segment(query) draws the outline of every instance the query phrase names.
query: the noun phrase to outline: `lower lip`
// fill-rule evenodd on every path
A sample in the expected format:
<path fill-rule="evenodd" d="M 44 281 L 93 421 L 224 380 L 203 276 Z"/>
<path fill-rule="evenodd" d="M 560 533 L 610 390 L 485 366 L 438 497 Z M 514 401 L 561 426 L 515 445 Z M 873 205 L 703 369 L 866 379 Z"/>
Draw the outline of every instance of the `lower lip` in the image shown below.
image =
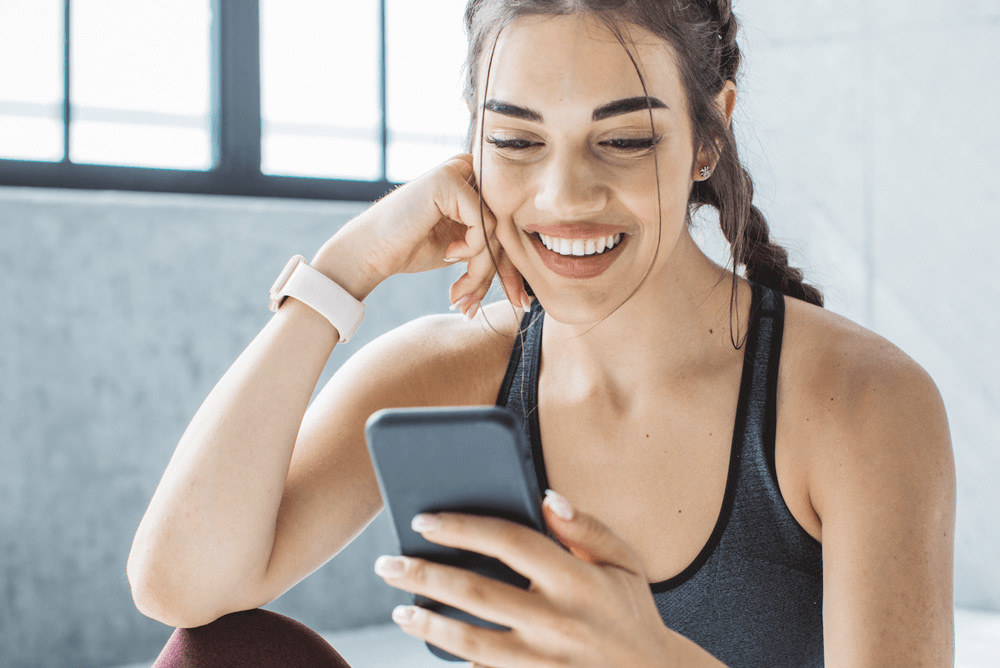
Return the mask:
<path fill-rule="evenodd" d="M 621 241 L 611 250 L 587 256 L 565 256 L 551 251 L 544 246 L 537 234 L 531 234 L 532 243 L 545 266 L 552 271 L 561 276 L 574 279 L 587 279 L 597 277 L 608 269 L 618 257 L 623 246 L 627 243 L 629 236 L 624 234 Z"/>

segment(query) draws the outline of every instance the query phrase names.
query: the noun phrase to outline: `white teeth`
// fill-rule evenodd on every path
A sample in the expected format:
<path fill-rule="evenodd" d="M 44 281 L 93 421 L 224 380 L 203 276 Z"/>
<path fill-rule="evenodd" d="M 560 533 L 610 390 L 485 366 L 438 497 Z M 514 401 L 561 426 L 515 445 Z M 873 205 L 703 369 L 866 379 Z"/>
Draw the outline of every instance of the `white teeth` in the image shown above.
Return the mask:
<path fill-rule="evenodd" d="M 565 256 L 587 256 L 602 253 L 615 247 L 622 239 L 622 233 L 591 239 L 566 239 L 548 236 L 539 233 L 539 237 L 545 247 L 549 250 Z"/>

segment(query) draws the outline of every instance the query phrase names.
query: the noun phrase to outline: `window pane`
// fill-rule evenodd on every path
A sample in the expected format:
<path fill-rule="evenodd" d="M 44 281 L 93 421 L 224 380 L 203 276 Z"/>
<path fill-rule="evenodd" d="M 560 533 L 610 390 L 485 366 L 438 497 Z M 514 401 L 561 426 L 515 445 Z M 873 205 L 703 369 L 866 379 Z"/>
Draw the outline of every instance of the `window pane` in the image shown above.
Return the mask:
<path fill-rule="evenodd" d="M 266 174 L 293 175 L 372 180 L 380 178 L 379 43 L 379 3 L 373 0 L 358 2 L 330 2 L 326 0 L 261 0 L 262 171 Z"/>
<path fill-rule="evenodd" d="M 71 158 L 74 162 L 189 169 L 207 169 L 211 166 L 210 111 L 210 42 L 211 14 L 208 0 L 73 0 L 71 7 Z"/>
<path fill-rule="evenodd" d="M 0 0 L 0 42 L 3 46 L 3 55 L 0 59 L 0 158 L 36 160 L 60 160 L 63 156 L 62 108 L 63 88 L 63 0 Z"/>
<path fill-rule="evenodd" d="M 388 179 L 394 181 L 405 181 L 419 175 L 453 155 L 464 150 L 462 146 L 470 115 L 462 98 L 461 67 L 465 57 L 466 39 L 463 24 L 463 16 L 466 0 L 439 0 L 433 3 L 408 0 L 387 0 L 387 112 L 390 132 L 388 150 Z"/>

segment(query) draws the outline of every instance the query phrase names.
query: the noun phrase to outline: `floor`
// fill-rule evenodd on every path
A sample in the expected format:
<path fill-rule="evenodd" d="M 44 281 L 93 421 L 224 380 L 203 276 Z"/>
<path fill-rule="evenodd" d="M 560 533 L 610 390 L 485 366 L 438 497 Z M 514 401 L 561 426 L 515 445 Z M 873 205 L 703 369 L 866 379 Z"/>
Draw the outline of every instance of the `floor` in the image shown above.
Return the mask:
<path fill-rule="evenodd" d="M 400 631 L 395 624 L 390 624 L 322 634 L 354 668 L 366 668 L 374 666 L 381 668 L 443 668 L 449 665 L 458 666 L 462 664 L 444 662 L 428 652 L 421 641 Z M 955 614 L 956 626 L 956 657 L 955 668 L 997 668 L 1000 664 L 1000 613 L 958 609 Z M 124 668 L 149 668 L 152 661 L 119 667 Z"/>

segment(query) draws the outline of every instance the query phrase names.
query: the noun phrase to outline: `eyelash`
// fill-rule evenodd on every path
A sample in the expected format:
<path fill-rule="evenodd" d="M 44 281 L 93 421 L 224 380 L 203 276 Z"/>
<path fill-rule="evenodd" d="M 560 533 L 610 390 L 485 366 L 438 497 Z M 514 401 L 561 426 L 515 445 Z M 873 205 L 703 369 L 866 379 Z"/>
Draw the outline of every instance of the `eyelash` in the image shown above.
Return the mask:
<path fill-rule="evenodd" d="M 603 141 L 600 145 L 607 145 L 622 152 L 631 153 L 650 150 L 663 138 L 661 136 L 638 139 L 614 139 Z M 493 137 L 486 137 L 485 141 L 499 149 L 526 150 L 540 144 L 519 139 L 506 140 Z"/>

